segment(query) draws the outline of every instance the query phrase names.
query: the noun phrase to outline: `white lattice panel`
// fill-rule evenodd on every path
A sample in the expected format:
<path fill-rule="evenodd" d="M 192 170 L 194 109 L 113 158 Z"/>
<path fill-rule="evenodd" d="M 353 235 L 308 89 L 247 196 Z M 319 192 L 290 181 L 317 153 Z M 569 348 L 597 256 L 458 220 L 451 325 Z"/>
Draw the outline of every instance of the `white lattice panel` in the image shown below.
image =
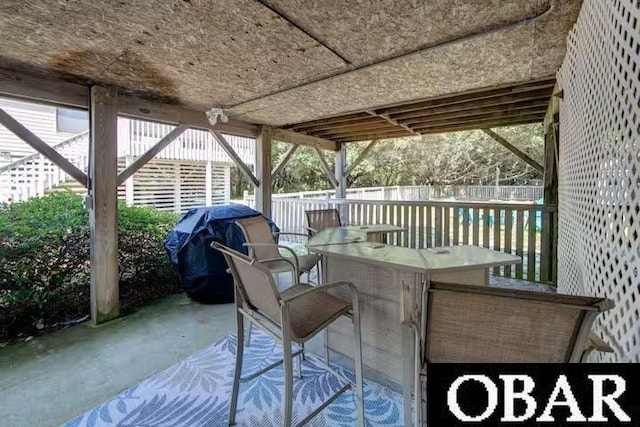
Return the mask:
<path fill-rule="evenodd" d="M 595 330 L 617 350 L 614 355 L 596 355 L 595 360 L 603 361 L 640 362 L 640 186 L 640 57 L 640 4 L 636 0 L 585 0 L 577 24 L 569 36 L 566 57 L 559 74 L 560 85 L 565 92 L 560 112 L 559 216 L 558 281 L 560 292 L 607 297 L 615 301 L 616 307 L 599 318 Z"/>
<path fill-rule="evenodd" d="M 183 213 L 194 207 L 207 206 L 206 193 L 206 162 L 198 162 L 161 160 L 153 159 L 133 175 L 133 206 L 150 206 L 160 209 Z M 213 163 L 211 170 L 211 205 L 228 203 L 230 190 L 229 181 L 229 165 L 224 163 Z M 119 189 L 119 198 L 126 199 L 124 183 Z M 124 161 L 120 161 L 120 169 L 124 168 Z"/>

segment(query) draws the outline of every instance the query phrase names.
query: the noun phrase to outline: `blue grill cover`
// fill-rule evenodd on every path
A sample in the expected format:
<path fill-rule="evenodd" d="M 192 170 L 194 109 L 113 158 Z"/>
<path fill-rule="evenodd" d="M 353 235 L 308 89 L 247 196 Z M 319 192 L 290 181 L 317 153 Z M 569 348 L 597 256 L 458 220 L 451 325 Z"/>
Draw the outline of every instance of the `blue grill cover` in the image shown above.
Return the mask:
<path fill-rule="evenodd" d="M 212 241 L 217 241 L 231 248 L 246 254 L 248 250 L 242 246 L 245 241 L 242 231 L 234 222 L 239 219 L 258 216 L 262 213 L 243 205 L 232 204 L 210 207 L 190 209 L 169 234 L 164 244 L 172 265 L 179 275 L 183 287 L 189 296 L 198 301 L 208 303 L 225 303 L 234 301 L 233 277 L 226 271 L 228 267 L 221 253 L 210 247 Z M 280 231 L 272 221 L 268 220 L 273 233 Z"/>

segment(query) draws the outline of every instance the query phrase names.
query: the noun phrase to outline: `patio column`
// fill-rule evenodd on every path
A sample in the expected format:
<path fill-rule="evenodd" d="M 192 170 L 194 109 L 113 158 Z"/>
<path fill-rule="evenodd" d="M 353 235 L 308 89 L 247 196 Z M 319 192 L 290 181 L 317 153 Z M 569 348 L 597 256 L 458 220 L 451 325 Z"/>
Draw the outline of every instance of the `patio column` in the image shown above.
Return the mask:
<path fill-rule="evenodd" d="M 271 154 L 272 132 L 271 127 L 266 126 L 262 126 L 256 140 L 255 161 L 255 174 L 259 184 L 255 186 L 255 208 L 267 217 L 271 217 L 272 183 L 271 177 L 272 163 Z"/>
<path fill-rule="evenodd" d="M 91 133 L 89 151 L 89 178 L 87 204 L 89 210 L 91 275 L 90 298 L 91 316 L 93 324 L 99 324 L 119 316 L 119 280 L 118 257 L 117 186 L 117 90 L 95 86 L 90 88 L 90 105 Z"/>
<path fill-rule="evenodd" d="M 545 155 L 543 180 L 544 194 L 544 205 L 558 205 L 558 165 L 559 119 L 560 97 L 556 95 L 561 91 L 556 84 L 544 122 Z M 541 252 L 549 255 L 540 259 L 540 281 L 557 283 L 557 258 L 558 236 L 558 213 L 548 211 L 541 214 Z"/>
<path fill-rule="evenodd" d="M 335 197 L 341 199 L 346 198 L 347 181 L 346 176 L 346 146 L 344 143 L 340 143 L 339 150 L 335 152 L 335 176 L 337 183 L 335 193 Z"/>

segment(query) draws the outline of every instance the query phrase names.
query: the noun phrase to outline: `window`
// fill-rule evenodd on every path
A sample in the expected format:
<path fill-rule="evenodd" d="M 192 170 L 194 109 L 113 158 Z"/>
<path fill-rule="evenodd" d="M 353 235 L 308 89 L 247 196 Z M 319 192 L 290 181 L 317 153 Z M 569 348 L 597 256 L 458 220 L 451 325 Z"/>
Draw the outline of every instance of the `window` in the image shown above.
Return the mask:
<path fill-rule="evenodd" d="M 73 109 L 57 108 L 56 111 L 56 125 L 57 132 L 80 133 L 89 129 L 89 119 L 87 111 Z"/>

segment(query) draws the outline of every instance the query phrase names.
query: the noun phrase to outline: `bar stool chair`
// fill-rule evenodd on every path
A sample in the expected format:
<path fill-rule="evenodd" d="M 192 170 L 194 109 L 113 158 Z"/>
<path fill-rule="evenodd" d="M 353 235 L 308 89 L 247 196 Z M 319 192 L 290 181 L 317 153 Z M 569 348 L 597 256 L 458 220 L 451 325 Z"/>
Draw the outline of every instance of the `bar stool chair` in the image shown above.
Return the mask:
<path fill-rule="evenodd" d="M 342 223 L 338 209 L 319 209 L 317 210 L 306 210 L 305 213 L 308 227 L 307 227 L 310 237 L 327 228 L 334 228 L 341 227 Z"/>
<path fill-rule="evenodd" d="M 285 386 L 283 414 L 284 426 L 289 427 L 292 421 L 293 389 L 293 358 L 304 351 L 302 345 L 340 317 L 345 316 L 352 318 L 356 343 L 355 348 L 355 384 L 349 382 L 296 425 L 302 425 L 307 423 L 340 395 L 354 386 L 359 426 L 364 427 L 363 382 L 361 338 L 358 293 L 353 283 L 341 281 L 315 287 L 305 284 L 297 284 L 283 292 L 277 290 L 271 271 L 264 265 L 256 260 L 214 241 L 211 246 L 223 253 L 234 277 L 237 330 L 236 364 L 235 366 L 229 417 L 229 425 L 234 425 L 240 383 L 249 381 L 277 366 L 284 363 Z M 244 318 L 283 344 L 283 359 L 245 378 L 241 378 L 243 351 Z M 325 292 L 338 287 L 349 287 L 353 301 L 349 302 Z M 292 343 L 296 343 L 301 349 L 292 354 Z"/>
<path fill-rule="evenodd" d="M 250 256 L 267 266 L 273 274 L 288 272 L 292 273 L 292 283 L 298 282 L 302 274 L 307 273 L 308 281 L 310 281 L 311 270 L 318 264 L 320 257 L 316 254 L 311 253 L 303 255 L 299 255 L 290 247 L 276 243 L 272 234 L 268 223 L 263 216 L 258 216 L 239 220 L 235 222 L 243 232 Z M 307 238 L 307 234 L 282 232 L 278 235 L 290 235 L 301 236 Z M 282 249 L 290 254 L 292 257 L 284 257 L 278 249 Z"/>

